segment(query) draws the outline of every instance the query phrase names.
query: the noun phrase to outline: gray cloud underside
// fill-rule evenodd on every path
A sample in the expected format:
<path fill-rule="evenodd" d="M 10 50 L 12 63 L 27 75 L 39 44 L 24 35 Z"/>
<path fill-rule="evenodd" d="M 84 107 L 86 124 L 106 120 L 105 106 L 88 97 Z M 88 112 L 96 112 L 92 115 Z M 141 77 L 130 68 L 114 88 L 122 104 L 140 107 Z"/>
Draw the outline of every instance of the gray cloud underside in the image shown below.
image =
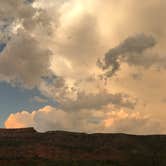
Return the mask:
<path fill-rule="evenodd" d="M 110 104 L 111 104 L 117 107 L 123 107 L 132 109 L 134 108 L 136 103 L 129 98 L 130 97 L 124 94 L 112 94 L 104 92 L 103 93 L 93 94 L 89 94 L 79 93 L 77 97 L 77 100 L 67 100 L 66 102 L 62 102 L 60 106 L 61 109 L 69 111 L 78 111 L 84 109 L 92 110 L 94 109 L 98 110 L 102 109 L 102 107 L 106 106 Z"/>
<path fill-rule="evenodd" d="M 41 9 L 37 9 L 32 7 L 29 3 L 25 3 L 25 1 L 19 0 L 0 0 L 0 42 L 6 42 L 6 47 L 2 51 L 0 57 L 0 79 L 16 85 L 20 85 L 27 88 L 32 88 L 38 85 L 43 77 L 50 75 L 49 67 L 50 65 L 50 57 L 52 54 L 50 50 L 46 47 L 42 45 L 40 40 L 38 36 L 42 30 L 42 29 L 46 29 L 46 31 L 49 31 L 50 20 L 45 12 Z M 44 32 L 42 32 L 44 36 Z"/>
<path fill-rule="evenodd" d="M 49 74 L 49 69 L 48 71 L 49 63 L 49 55 L 51 54 L 48 49 L 42 48 L 41 48 L 38 42 L 33 38 L 27 35 L 28 34 L 21 33 L 21 34 L 17 36 L 11 40 L 10 41 L 5 49 L 2 53 L 0 57 L 0 79 L 3 80 L 7 80 L 5 81 L 10 82 L 13 84 L 20 84 L 25 86 L 26 87 L 33 87 L 37 85 L 41 80 L 42 77 Z"/>
<path fill-rule="evenodd" d="M 162 57 L 156 54 L 149 52 L 151 53 L 146 52 L 146 50 L 153 48 L 157 43 L 154 37 L 143 34 L 137 34 L 139 35 L 129 37 L 126 39 L 124 41 L 114 48 L 110 49 L 105 55 L 103 64 L 99 59 L 98 63 L 99 67 L 103 68 L 103 70 L 108 70 L 106 74 L 106 75 L 110 77 L 114 75 L 120 68 L 121 63 L 124 62 L 129 64 L 130 65 L 141 66 L 147 68 L 152 67 L 150 66 L 164 67 L 164 69 L 166 65 L 165 63 L 166 57 Z M 107 69 L 111 67 L 111 71 L 110 69 Z"/>

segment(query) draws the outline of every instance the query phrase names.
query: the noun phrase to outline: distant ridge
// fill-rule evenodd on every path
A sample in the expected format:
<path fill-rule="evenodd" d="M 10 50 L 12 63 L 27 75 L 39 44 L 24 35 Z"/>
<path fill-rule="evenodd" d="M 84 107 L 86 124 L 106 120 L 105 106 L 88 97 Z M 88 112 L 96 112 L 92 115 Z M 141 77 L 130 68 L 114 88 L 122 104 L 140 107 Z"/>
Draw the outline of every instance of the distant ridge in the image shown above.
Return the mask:
<path fill-rule="evenodd" d="M 148 135 L 150 134 L 146 135 L 145 134 L 143 135 L 130 134 L 122 133 L 93 133 L 77 132 L 70 131 L 58 130 L 49 130 L 45 132 L 38 132 L 35 128 L 31 127 L 27 127 L 25 128 L 0 128 L 0 132 L 7 132 L 11 133 L 9 132 L 23 133 L 21 132 L 25 133 L 23 132 L 27 133 L 25 132 L 33 133 L 48 134 L 73 134 L 80 135 L 78 134 L 89 135 L 117 135 L 122 136 L 120 135 L 133 136 L 143 137 L 158 136 L 166 136 L 165 134 L 152 134 Z"/>
<path fill-rule="evenodd" d="M 70 132 L 66 131 L 50 131 L 43 133 L 38 132 L 33 128 L 21 128 L 19 129 L 0 129 L 0 166 L 9 166 L 7 165 L 15 166 L 19 166 L 25 165 L 30 166 L 37 165 L 48 166 L 48 163 L 53 163 L 52 166 L 56 166 L 54 163 L 65 161 L 74 161 L 78 162 L 81 160 L 88 161 L 81 166 L 87 166 L 90 161 L 109 161 L 109 166 L 124 166 L 166 166 L 166 135 L 150 135 L 146 136 L 136 135 L 131 135 L 118 133 L 113 134 L 105 133 L 107 134 L 97 133 L 91 134 Z M 67 162 L 65 166 L 72 166 L 72 164 Z M 62 166 L 65 165 L 61 163 L 57 166 Z M 89 165 L 93 166 L 93 162 Z M 80 163 L 76 165 L 80 165 Z"/>
<path fill-rule="evenodd" d="M 27 133 L 27 132 L 31 133 L 38 132 L 32 127 L 28 127 L 30 128 L 0 128 L 0 133 L 4 133 L 8 132 L 6 133 L 11 132 L 15 132 L 18 133 L 16 132 L 21 133 Z"/>

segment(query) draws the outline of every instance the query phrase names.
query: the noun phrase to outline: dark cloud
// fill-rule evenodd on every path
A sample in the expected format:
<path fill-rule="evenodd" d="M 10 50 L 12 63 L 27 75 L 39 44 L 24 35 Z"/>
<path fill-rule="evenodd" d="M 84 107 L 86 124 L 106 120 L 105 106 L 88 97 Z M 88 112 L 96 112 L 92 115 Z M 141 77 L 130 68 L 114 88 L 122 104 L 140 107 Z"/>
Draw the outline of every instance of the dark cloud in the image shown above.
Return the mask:
<path fill-rule="evenodd" d="M 98 66 L 102 68 L 104 69 L 102 70 L 107 70 L 106 73 L 106 75 L 110 77 L 113 76 L 119 69 L 122 61 L 123 62 L 127 63 L 130 65 L 141 66 L 147 68 L 152 66 L 155 65 L 158 67 L 163 66 L 165 67 L 165 63 L 164 65 L 163 60 L 165 61 L 165 57 L 158 56 L 158 55 L 153 53 L 149 53 L 145 52 L 146 50 L 151 48 L 155 46 L 156 45 L 156 41 L 153 36 L 149 36 L 144 34 L 140 34 L 132 37 L 129 37 L 126 39 L 116 47 L 109 50 L 105 55 L 103 64 L 99 59 L 98 62 Z M 111 71 L 110 69 L 111 66 Z"/>
<path fill-rule="evenodd" d="M 14 0 L 16 1 L 10 0 L 1 0 L 0 3 L 0 33 L 3 33 L 3 38 L 11 38 L 13 37 L 13 33 L 17 33 L 20 29 L 24 29 L 26 32 L 27 33 L 35 35 L 38 33 L 42 32 L 44 36 L 44 33 L 51 33 L 50 26 L 51 17 L 49 17 L 44 9 L 39 8 L 35 8 L 31 5 L 28 4 L 31 2 L 33 2 L 33 0 L 23 1 L 25 0 Z M 2 40 L 2 37 L 0 37 L 0 40 Z M 29 3 L 24 3 L 27 2 Z"/>
<path fill-rule="evenodd" d="M 134 80 L 140 80 L 142 76 L 142 74 L 140 73 L 132 73 L 131 76 Z"/>
<path fill-rule="evenodd" d="M 129 96 L 122 94 L 112 94 L 105 92 L 104 93 L 92 94 L 78 93 L 77 99 L 76 100 L 72 100 L 68 99 L 66 102 L 62 103 L 61 102 L 60 108 L 62 108 L 64 110 L 78 111 L 79 110 L 86 109 L 91 110 L 96 109 L 98 110 L 105 106 L 109 105 L 110 104 L 120 108 L 120 107 L 124 107 L 133 109 L 135 105 L 135 102 L 131 101 L 129 97 Z"/>
<path fill-rule="evenodd" d="M 50 70 L 48 69 L 50 65 L 50 57 L 52 54 L 51 52 L 44 43 L 44 37 L 48 35 L 48 31 L 50 34 L 50 20 L 45 12 L 41 9 L 35 8 L 31 5 L 29 5 L 23 0 L 1 0 L 0 3 L 0 52 L 3 51 L 0 59 L 0 79 L 4 81 L 10 82 L 11 84 L 18 85 L 25 87 L 31 88 L 38 85 L 43 78 L 50 75 Z M 40 38 L 42 33 L 42 41 Z M 27 2 L 33 2 L 32 0 Z M 45 31 L 42 30 L 45 29 Z"/>
<path fill-rule="evenodd" d="M 6 19 L 11 20 L 11 22 L 16 20 L 14 19 L 23 19 L 23 22 L 25 19 L 32 18 L 34 16 L 35 10 L 31 5 L 29 5 L 25 4 L 23 0 L 14 0 L 16 1 L 10 0 L 1 0 L 0 3 L 0 18 L 2 19 Z"/>
<path fill-rule="evenodd" d="M 20 32 L 20 35 L 18 35 L 11 40 L 10 41 L 0 57 L 0 79 L 3 80 L 10 82 L 14 84 L 18 83 L 23 85 L 25 87 L 32 87 L 37 86 L 40 81 L 42 77 L 49 74 L 49 69 L 48 69 L 50 64 L 49 61 L 49 57 L 51 53 L 48 49 L 44 48 L 43 48 L 39 45 L 38 41 L 24 33 L 25 32 Z"/>

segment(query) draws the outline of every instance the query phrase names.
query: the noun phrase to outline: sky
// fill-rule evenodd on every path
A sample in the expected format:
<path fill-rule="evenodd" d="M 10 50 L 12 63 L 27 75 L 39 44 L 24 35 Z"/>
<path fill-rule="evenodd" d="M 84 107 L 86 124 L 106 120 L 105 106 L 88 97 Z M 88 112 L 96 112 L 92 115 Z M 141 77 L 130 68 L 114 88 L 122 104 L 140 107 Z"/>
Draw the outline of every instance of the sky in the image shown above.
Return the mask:
<path fill-rule="evenodd" d="M 135 0 L 43 0 L 0 0 L 0 127 L 11 128 L 33 127 L 38 131 L 43 132 L 51 130 L 65 130 L 69 131 L 93 133 L 99 132 L 110 133 L 147 134 L 166 134 L 166 95 L 165 91 L 166 85 L 166 51 L 165 47 L 166 37 L 165 21 L 166 13 L 166 0 L 160 0 L 139 1 Z"/>

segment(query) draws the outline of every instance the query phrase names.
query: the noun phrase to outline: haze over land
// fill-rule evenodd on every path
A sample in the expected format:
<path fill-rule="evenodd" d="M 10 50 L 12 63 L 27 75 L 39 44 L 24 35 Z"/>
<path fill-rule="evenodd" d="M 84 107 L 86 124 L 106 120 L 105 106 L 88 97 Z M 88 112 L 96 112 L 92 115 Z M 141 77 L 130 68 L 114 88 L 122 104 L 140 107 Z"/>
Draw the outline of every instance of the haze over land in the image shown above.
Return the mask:
<path fill-rule="evenodd" d="M 135 134 L 166 134 L 166 96 L 165 92 L 166 84 L 166 51 L 165 47 L 166 39 L 165 19 L 166 15 L 166 0 L 160 0 L 141 1 L 133 0 L 44 0 L 0 0 L 0 87 L 1 123 L 7 128 L 34 127 L 37 131 L 59 130 L 78 131 L 91 133 L 98 132 L 119 132 Z"/>

